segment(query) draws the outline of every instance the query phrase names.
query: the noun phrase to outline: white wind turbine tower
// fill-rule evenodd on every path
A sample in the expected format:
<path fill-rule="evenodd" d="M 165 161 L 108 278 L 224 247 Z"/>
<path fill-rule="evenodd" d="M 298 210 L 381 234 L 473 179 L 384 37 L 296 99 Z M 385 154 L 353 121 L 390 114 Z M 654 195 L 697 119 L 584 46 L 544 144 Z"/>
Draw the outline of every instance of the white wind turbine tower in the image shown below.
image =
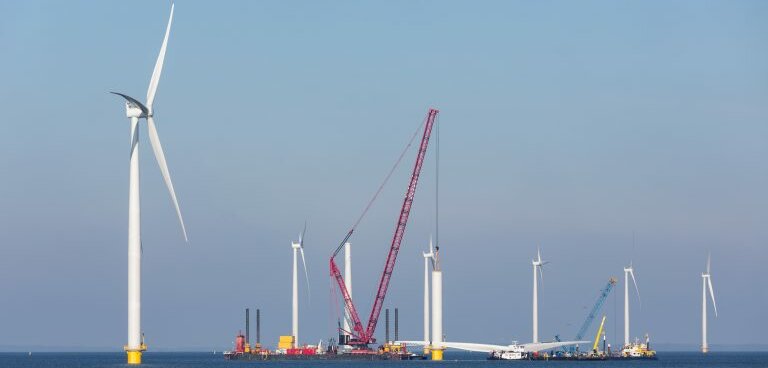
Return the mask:
<path fill-rule="evenodd" d="M 432 343 L 430 348 L 431 352 L 431 359 L 439 361 L 443 360 L 443 353 L 445 349 L 443 342 L 444 335 L 443 334 L 443 299 L 442 292 L 443 286 L 442 279 L 442 273 L 440 261 L 440 248 L 438 244 L 434 252 L 434 258 L 432 276 L 432 328 L 431 339 Z"/>
<path fill-rule="evenodd" d="M 309 296 L 309 282 L 304 253 L 303 239 L 306 229 L 306 225 L 305 223 L 304 230 L 300 233 L 298 242 L 292 242 L 293 256 L 292 294 L 292 324 L 293 346 L 295 349 L 298 345 L 298 330 L 299 326 L 298 319 L 298 261 L 297 257 L 299 252 L 300 252 L 307 282 L 307 290 Z"/>
<path fill-rule="evenodd" d="M 126 101 L 126 114 L 130 121 L 131 146 L 130 153 L 129 198 L 128 245 L 128 342 L 125 347 L 128 364 L 141 364 L 141 356 L 146 347 L 143 341 L 141 330 L 141 257 L 142 249 L 140 225 L 139 155 L 139 121 L 142 117 L 147 120 L 148 135 L 155 156 L 174 205 L 181 226 L 185 241 L 187 241 L 187 235 L 164 154 L 153 118 L 153 104 L 161 74 L 173 17 L 174 5 L 171 3 L 171 10 L 164 38 L 150 81 L 146 99 L 146 106 L 133 98 L 121 93 L 111 92 L 123 97 Z"/>
<path fill-rule="evenodd" d="M 344 251 L 345 251 L 344 258 L 345 261 L 344 266 L 344 280 L 347 291 L 350 297 L 352 297 L 352 282 L 351 249 L 351 243 L 346 241 Z M 349 315 L 349 311 L 344 307 L 344 318 L 343 331 L 351 331 L 352 329 L 350 325 L 351 316 Z M 349 336 L 348 332 L 344 334 Z"/>
<path fill-rule="evenodd" d="M 431 237 L 430 235 L 429 252 L 427 253 L 422 253 L 424 260 L 424 294 L 423 298 L 424 328 L 424 339 L 425 343 L 429 344 L 431 340 L 430 339 L 430 307 L 429 268 L 430 264 L 434 264 L 434 258 L 435 256 Z M 425 355 L 428 351 L 428 346 L 425 344 Z"/>
<path fill-rule="evenodd" d="M 711 255 L 708 255 L 707 261 L 706 272 L 701 274 L 703 283 L 702 290 L 702 353 L 706 353 L 709 351 L 707 339 L 707 289 L 709 289 L 709 293 L 711 297 L 716 318 L 717 316 L 717 309 L 711 279 L 710 271 Z"/>
<path fill-rule="evenodd" d="M 550 262 L 543 262 L 541 258 L 540 248 L 537 247 L 537 259 L 532 260 L 533 270 L 533 323 L 533 343 L 538 343 L 538 291 L 539 275 L 541 275 L 541 280 L 543 280 L 543 265 L 544 265 Z"/>
<path fill-rule="evenodd" d="M 624 284 L 625 288 L 624 293 L 624 346 L 628 346 L 630 342 L 629 321 L 629 299 L 628 295 L 629 285 L 628 283 L 630 274 L 634 284 L 638 299 L 638 302 L 641 303 L 639 291 L 636 281 L 632 262 L 630 262 L 630 266 L 624 268 L 624 272 L 625 276 Z"/>

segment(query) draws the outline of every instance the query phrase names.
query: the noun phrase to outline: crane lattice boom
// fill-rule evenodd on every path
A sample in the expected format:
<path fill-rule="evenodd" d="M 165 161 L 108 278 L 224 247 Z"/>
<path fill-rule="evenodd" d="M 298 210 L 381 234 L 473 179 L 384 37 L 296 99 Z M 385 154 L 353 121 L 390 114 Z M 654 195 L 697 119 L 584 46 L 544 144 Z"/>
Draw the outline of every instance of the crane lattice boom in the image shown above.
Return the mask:
<path fill-rule="evenodd" d="M 353 337 L 349 343 L 351 345 L 366 345 L 375 343 L 374 333 L 387 291 L 404 234 L 411 208 L 432 129 L 437 115 L 439 111 L 435 109 L 430 109 L 427 116 L 423 135 L 409 184 L 400 213 L 391 245 L 385 264 L 384 271 L 381 277 L 367 327 L 364 331 L 356 309 L 347 289 L 340 271 L 335 262 L 335 252 L 330 261 L 330 268 L 331 274 L 335 279 L 342 293 L 347 311 L 352 320 L 354 331 L 348 331 Z M 344 242 L 352 235 L 353 229 L 347 235 Z"/>
<path fill-rule="evenodd" d="M 589 327 L 600 310 L 606 299 L 613 287 L 617 282 L 615 278 L 611 277 L 605 287 L 601 291 L 600 295 L 597 300 L 595 304 L 590 312 L 576 335 L 575 340 L 581 340 Z"/>

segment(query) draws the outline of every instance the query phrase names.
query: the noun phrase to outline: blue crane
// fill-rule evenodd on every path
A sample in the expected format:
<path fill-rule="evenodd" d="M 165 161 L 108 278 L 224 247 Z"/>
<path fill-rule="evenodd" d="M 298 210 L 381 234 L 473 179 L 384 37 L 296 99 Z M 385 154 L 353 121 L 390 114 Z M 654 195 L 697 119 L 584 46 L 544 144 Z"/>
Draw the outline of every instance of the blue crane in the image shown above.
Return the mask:
<path fill-rule="evenodd" d="M 574 339 L 576 341 L 582 340 L 587 330 L 588 330 L 594 319 L 599 312 L 608 296 L 613 288 L 617 282 L 616 278 L 611 277 L 605 287 L 601 291 L 599 296 L 596 302 L 580 328 Z M 556 336 L 556 340 L 560 342 L 559 336 Z"/>

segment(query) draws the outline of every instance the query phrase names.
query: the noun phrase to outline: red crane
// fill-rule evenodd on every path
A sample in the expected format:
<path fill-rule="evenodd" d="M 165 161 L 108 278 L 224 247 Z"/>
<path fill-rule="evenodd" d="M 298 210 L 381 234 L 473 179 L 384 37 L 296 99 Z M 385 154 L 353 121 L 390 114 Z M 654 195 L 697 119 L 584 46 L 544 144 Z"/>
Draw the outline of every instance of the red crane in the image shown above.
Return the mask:
<path fill-rule="evenodd" d="M 353 331 L 345 331 L 353 336 L 348 345 L 364 346 L 375 343 L 374 333 L 387 291 L 404 234 L 414 197 L 419 177 L 424 160 L 433 125 L 439 111 L 431 108 L 428 113 L 421 142 L 409 185 L 403 203 L 383 272 L 380 281 L 366 330 L 364 330 L 356 309 L 345 284 L 341 273 L 335 262 L 335 257 L 354 231 L 354 226 L 347 234 L 345 238 L 330 258 L 330 273 L 335 279 L 342 293 L 347 311 L 352 319 Z"/>

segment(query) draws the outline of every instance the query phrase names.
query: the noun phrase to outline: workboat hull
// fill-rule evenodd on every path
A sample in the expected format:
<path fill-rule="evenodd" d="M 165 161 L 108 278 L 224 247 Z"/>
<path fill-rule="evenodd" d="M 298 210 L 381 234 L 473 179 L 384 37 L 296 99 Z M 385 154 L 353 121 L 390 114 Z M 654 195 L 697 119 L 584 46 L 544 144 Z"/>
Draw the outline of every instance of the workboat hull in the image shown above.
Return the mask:
<path fill-rule="evenodd" d="M 227 360 L 267 361 L 292 360 L 335 360 L 364 361 L 395 360 L 402 360 L 421 359 L 421 356 L 410 354 L 348 354 L 344 353 L 340 354 L 331 353 L 321 354 L 254 354 L 232 353 L 225 353 L 223 357 Z"/>
<path fill-rule="evenodd" d="M 602 355 L 604 356 L 544 356 L 532 357 L 528 358 L 529 360 L 566 361 L 588 361 L 611 360 L 655 360 L 659 359 L 655 356 L 635 357 L 613 356 L 608 356 Z"/>
<path fill-rule="evenodd" d="M 492 352 L 488 358 L 488 360 L 523 360 L 528 359 L 528 354 L 524 352 L 512 351 L 503 351 L 501 352 Z"/>

